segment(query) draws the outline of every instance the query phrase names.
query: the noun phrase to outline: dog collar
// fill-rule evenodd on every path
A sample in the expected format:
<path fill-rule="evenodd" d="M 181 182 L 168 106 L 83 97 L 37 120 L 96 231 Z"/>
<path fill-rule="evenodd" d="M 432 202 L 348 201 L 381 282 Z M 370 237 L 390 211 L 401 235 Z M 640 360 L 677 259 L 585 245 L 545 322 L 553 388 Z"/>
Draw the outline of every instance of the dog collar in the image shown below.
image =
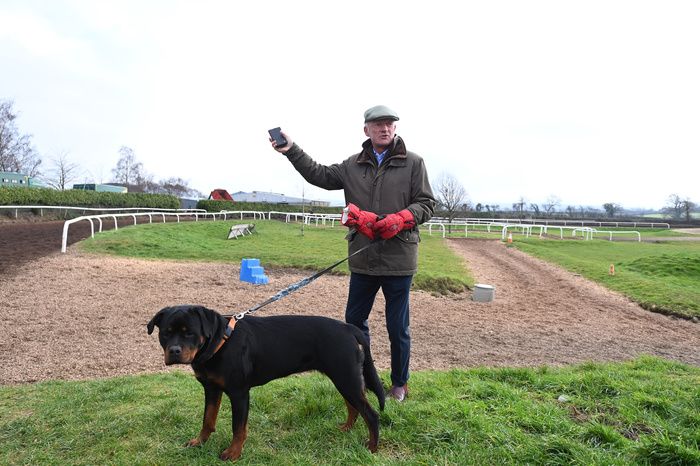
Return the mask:
<path fill-rule="evenodd" d="M 225 330 L 223 338 L 224 341 L 227 341 L 230 337 L 235 327 L 237 321 L 233 318 L 231 318 Z"/>
<path fill-rule="evenodd" d="M 231 318 L 224 332 L 222 339 L 218 344 L 218 345 L 212 354 L 212 356 L 218 352 L 228 340 L 232 334 L 235 327 L 237 321 L 233 318 Z"/>

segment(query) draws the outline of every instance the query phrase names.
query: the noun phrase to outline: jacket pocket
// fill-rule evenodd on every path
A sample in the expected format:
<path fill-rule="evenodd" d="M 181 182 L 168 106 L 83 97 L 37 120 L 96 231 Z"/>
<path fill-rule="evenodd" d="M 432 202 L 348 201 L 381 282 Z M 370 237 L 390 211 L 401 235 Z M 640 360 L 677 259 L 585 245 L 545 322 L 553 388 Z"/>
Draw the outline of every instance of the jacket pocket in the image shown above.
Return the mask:
<path fill-rule="evenodd" d="M 416 229 L 412 229 L 414 230 L 401 231 L 396 237 L 403 242 L 409 244 L 416 244 L 420 242 L 420 232 Z"/>

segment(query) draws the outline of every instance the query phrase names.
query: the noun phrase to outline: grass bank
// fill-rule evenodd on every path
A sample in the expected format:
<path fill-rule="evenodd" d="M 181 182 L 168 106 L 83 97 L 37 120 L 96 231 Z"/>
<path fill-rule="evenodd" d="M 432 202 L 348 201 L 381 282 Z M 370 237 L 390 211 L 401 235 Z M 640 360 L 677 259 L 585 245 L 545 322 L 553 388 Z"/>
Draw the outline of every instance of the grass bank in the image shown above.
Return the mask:
<path fill-rule="evenodd" d="M 231 240 L 226 239 L 231 225 L 251 222 L 231 221 L 201 221 L 197 222 L 141 225 L 103 232 L 94 238 L 83 241 L 80 245 L 85 251 L 131 257 L 159 259 L 211 261 L 237 263 L 243 258 L 259 258 L 263 267 L 289 267 L 312 270 L 320 270 L 347 256 L 347 243 L 344 238 L 348 230 L 343 227 L 306 226 L 302 232 L 300 224 L 275 221 L 255 221 L 255 234 Z M 450 250 L 439 236 L 422 235 L 419 257 L 419 270 L 414 279 L 414 288 L 440 294 L 462 291 L 473 284 L 473 279 L 463 261 Z M 338 273 L 348 273 L 347 261 L 334 269 Z"/>
<path fill-rule="evenodd" d="M 381 417 L 379 453 L 372 455 L 363 446 L 368 431 L 360 419 L 351 433 L 342 433 L 335 427 L 345 419 L 345 405 L 328 379 L 317 374 L 289 377 L 252 390 L 248 440 L 240 464 L 611 464 L 700 465 L 700 368 L 644 356 L 628 363 L 578 365 L 565 368 L 452 370 L 445 372 L 416 372 L 412 378 L 412 396 L 403 405 L 390 402 Z M 230 404 L 223 402 L 216 431 L 204 447 L 186 449 L 181 446 L 200 431 L 203 406 L 202 389 L 191 374 L 180 372 L 79 382 L 48 382 L 24 386 L 0 387 L 0 464 L 144 464 L 183 465 L 218 464 L 217 456 L 231 440 Z"/>
<path fill-rule="evenodd" d="M 561 265 L 570 270 L 628 296 L 647 309 L 659 312 L 687 317 L 700 317 L 700 242 L 612 242 L 599 240 L 587 241 L 572 241 L 544 240 L 537 238 L 523 239 L 517 236 L 513 245 L 524 252 Z M 609 273 L 611 264 L 614 264 L 615 275 Z"/>

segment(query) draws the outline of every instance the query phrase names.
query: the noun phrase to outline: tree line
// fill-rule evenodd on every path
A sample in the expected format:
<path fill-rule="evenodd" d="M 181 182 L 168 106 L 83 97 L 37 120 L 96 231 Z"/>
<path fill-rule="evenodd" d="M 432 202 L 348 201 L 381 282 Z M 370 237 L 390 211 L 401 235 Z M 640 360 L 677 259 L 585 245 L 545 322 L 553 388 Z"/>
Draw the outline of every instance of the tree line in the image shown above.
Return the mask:
<path fill-rule="evenodd" d="M 447 218 L 451 221 L 456 218 L 471 217 L 513 217 L 522 219 L 527 218 L 574 218 L 581 219 L 634 217 L 637 212 L 624 209 L 619 203 L 611 202 L 605 203 L 599 208 L 591 206 L 562 206 L 560 198 L 554 195 L 549 196 L 544 203 L 538 203 L 528 202 L 524 196 L 520 196 L 518 200 L 509 206 L 504 206 L 478 202 L 474 204 L 470 201 L 466 189 L 454 176 L 448 173 L 443 173 L 432 183 L 435 196 L 438 203 L 437 215 Z M 690 223 L 693 219 L 693 213 L 700 211 L 699 206 L 689 198 L 672 193 L 667 199 L 666 204 L 660 212 L 675 220 L 683 220 Z"/>

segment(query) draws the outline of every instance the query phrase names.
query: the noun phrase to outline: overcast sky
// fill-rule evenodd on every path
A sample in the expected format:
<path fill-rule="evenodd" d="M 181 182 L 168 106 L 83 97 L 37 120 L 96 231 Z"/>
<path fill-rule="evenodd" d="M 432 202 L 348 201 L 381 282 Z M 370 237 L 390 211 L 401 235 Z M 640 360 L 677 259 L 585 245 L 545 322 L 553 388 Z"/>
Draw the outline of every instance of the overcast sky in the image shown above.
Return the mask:
<path fill-rule="evenodd" d="M 108 182 L 122 146 L 129 146 L 155 180 L 180 176 L 205 194 L 217 187 L 233 191 L 268 191 L 342 203 L 342 193 L 325 191 L 306 184 L 283 157 L 270 149 L 266 130 L 279 125 L 317 161 L 331 165 L 360 150 L 364 109 L 377 104 L 389 105 L 401 115 L 397 131 L 410 149 L 424 157 L 432 181 L 445 172 L 454 175 L 467 191 L 470 201 L 508 206 L 523 196 L 528 203 L 541 203 L 555 195 L 566 205 L 600 206 L 609 201 L 628 207 L 662 208 L 671 193 L 700 200 L 700 1 L 501 1 L 497 2 L 397 1 L 129 1 L 0 0 L 0 99 L 13 99 L 20 131 L 30 134 L 47 166 L 50 158 L 62 152 L 85 170 L 80 182 Z"/>

